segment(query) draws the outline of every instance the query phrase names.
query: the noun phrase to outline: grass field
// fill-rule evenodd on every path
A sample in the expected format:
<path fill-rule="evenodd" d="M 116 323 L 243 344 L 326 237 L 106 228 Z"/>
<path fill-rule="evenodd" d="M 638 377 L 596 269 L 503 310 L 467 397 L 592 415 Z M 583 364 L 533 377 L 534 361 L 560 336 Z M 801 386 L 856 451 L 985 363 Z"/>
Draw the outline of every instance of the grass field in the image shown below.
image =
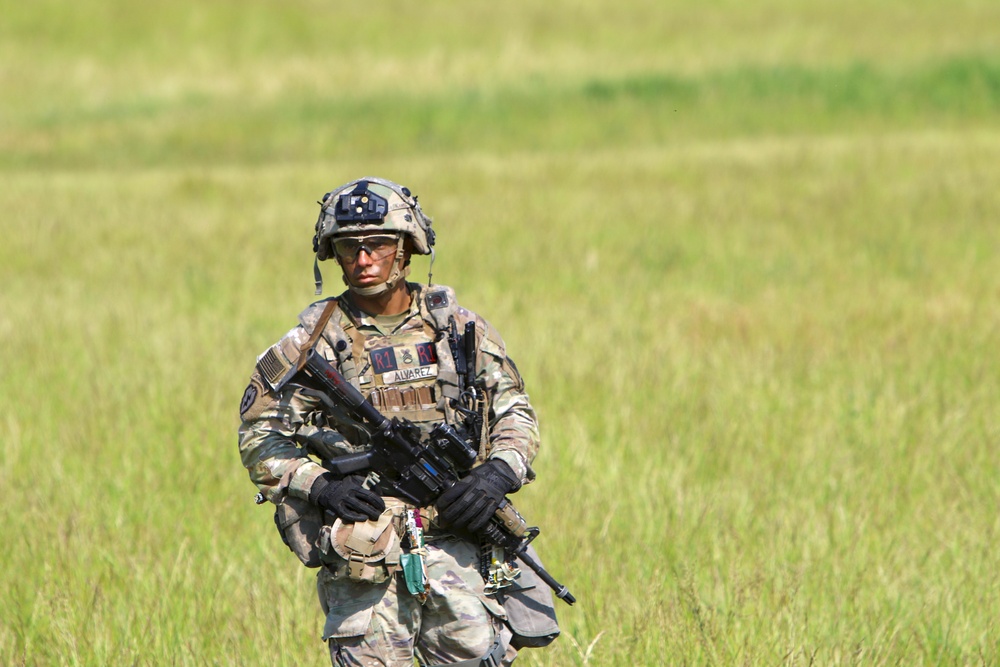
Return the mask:
<path fill-rule="evenodd" d="M 497 326 L 523 373 L 543 426 L 538 482 L 518 493 L 519 508 L 544 531 L 537 544 L 550 569 L 580 600 L 559 610 L 564 634 L 551 648 L 522 654 L 523 665 L 1000 665 L 1000 194 L 1000 4 L 983 1 L 657 1 L 332 6 L 311 0 L 192 3 L 0 1 L 0 380 L 4 547 L 0 552 L 0 665 L 327 665 L 312 575 L 282 546 L 238 459 L 237 406 L 256 355 L 290 328 L 312 295 L 310 240 L 320 194 L 354 177 L 372 173 L 401 181 L 418 193 L 440 236 L 434 275 Z M 333 266 L 326 269 L 327 293 L 339 285 Z"/>

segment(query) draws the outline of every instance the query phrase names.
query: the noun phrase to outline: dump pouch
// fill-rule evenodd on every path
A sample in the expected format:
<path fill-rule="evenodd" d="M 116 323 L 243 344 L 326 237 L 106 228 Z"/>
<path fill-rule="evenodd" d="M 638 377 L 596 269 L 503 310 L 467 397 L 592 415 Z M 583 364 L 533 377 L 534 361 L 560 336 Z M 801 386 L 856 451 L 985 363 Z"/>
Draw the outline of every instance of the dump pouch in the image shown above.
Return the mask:
<path fill-rule="evenodd" d="M 511 586 L 503 588 L 497 596 L 507 615 L 507 622 L 513 634 L 511 643 L 516 649 L 545 647 L 556 639 L 560 633 L 555 611 L 553 597 L 550 589 L 533 570 L 519 561 L 520 574 Z M 528 555 L 541 564 L 533 546 L 529 545 L 527 549 Z"/>

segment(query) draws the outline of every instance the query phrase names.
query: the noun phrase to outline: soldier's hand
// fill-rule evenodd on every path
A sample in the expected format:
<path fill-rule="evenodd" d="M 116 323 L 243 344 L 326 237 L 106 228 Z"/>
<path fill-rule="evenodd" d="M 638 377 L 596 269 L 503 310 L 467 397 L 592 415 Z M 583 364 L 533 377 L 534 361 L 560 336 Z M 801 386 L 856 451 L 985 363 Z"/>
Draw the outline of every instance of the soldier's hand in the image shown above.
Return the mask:
<path fill-rule="evenodd" d="M 473 470 L 441 495 L 436 504 L 441 520 L 453 527 L 475 533 L 485 527 L 507 494 L 520 488 L 520 481 L 507 463 L 498 459 L 490 459 Z"/>
<path fill-rule="evenodd" d="M 338 481 L 324 476 L 317 479 L 310 491 L 310 501 L 322 509 L 330 511 L 347 523 L 351 523 L 377 519 L 385 509 L 385 503 L 379 495 L 363 487 L 360 479 L 356 476 L 350 476 Z"/>

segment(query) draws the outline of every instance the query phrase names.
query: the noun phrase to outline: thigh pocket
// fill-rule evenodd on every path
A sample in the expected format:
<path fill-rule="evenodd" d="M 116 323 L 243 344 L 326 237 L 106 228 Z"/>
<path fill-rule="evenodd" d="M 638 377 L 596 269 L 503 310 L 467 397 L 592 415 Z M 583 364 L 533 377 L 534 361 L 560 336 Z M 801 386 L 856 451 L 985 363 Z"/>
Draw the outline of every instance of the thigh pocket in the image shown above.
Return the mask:
<path fill-rule="evenodd" d="M 341 580 L 330 580 L 323 586 L 327 612 L 323 633 L 323 640 L 366 636 L 371 625 L 374 607 L 384 596 L 388 586 L 374 586 L 367 582 L 357 582 Z"/>
<path fill-rule="evenodd" d="M 324 625 L 323 640 L 364 636 L 370 626 L 373 613 L 373 605 L 363 606 L 357 603 L 353 603 L 342 606 L 330 608 Z"/>

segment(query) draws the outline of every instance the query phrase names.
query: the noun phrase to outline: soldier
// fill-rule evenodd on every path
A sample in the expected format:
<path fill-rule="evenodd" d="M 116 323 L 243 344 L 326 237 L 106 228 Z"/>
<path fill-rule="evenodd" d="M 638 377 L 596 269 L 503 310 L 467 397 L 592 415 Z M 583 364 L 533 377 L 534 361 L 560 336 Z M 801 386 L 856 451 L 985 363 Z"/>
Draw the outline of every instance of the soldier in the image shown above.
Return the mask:
<path fill-rule="evenodd" d="M 493 594 L 504 582 L 504 558 L 472 536 L 488 523 L 504 498 L 535 478 L 531 465 L 540 444 L 537 423 L 520 376 L 496 330 L 480 316 L 458 306 L 451 288 L 407 282 L 411 254 L 433 255 L 434 235 L 431 222 L 407 187 L 369 176 L 330 191 L 323 199 L 313 241 L 318 295 L 322 284 L 318 261 L 335 259 L 348 289 L 339 296 L 314 303 L 299 316 L 299 324 L 260 357 L 241 404 L 240 448 L 242 461 L 259 490 L 258 501 L 277 505 L 275 519 L 284 540 L 306 565 L 318 567 L 318 592 L 326 620 L 323 633 L 334 665 L 387 665 L 412 667 L 415 656 L 421 665 L 509 665 L 517 655 L 505 610 Z M 416 508 L 390 495 L 377 475 L 354 474 L 339 478 L 321 465 L 322 461 L 367 450 L 370 433 L 308 386 L 292 383 L 275 390 L 274 375 L 291 367 L 310 345 L 327 360 L 384 416 L 408 418 L 425 434 L 441 422 L 459 426 L 480 451 L 475 466 L 431 506 Z M 465 372 L 455 336 L 474 322 L 473 372 Z"/>

